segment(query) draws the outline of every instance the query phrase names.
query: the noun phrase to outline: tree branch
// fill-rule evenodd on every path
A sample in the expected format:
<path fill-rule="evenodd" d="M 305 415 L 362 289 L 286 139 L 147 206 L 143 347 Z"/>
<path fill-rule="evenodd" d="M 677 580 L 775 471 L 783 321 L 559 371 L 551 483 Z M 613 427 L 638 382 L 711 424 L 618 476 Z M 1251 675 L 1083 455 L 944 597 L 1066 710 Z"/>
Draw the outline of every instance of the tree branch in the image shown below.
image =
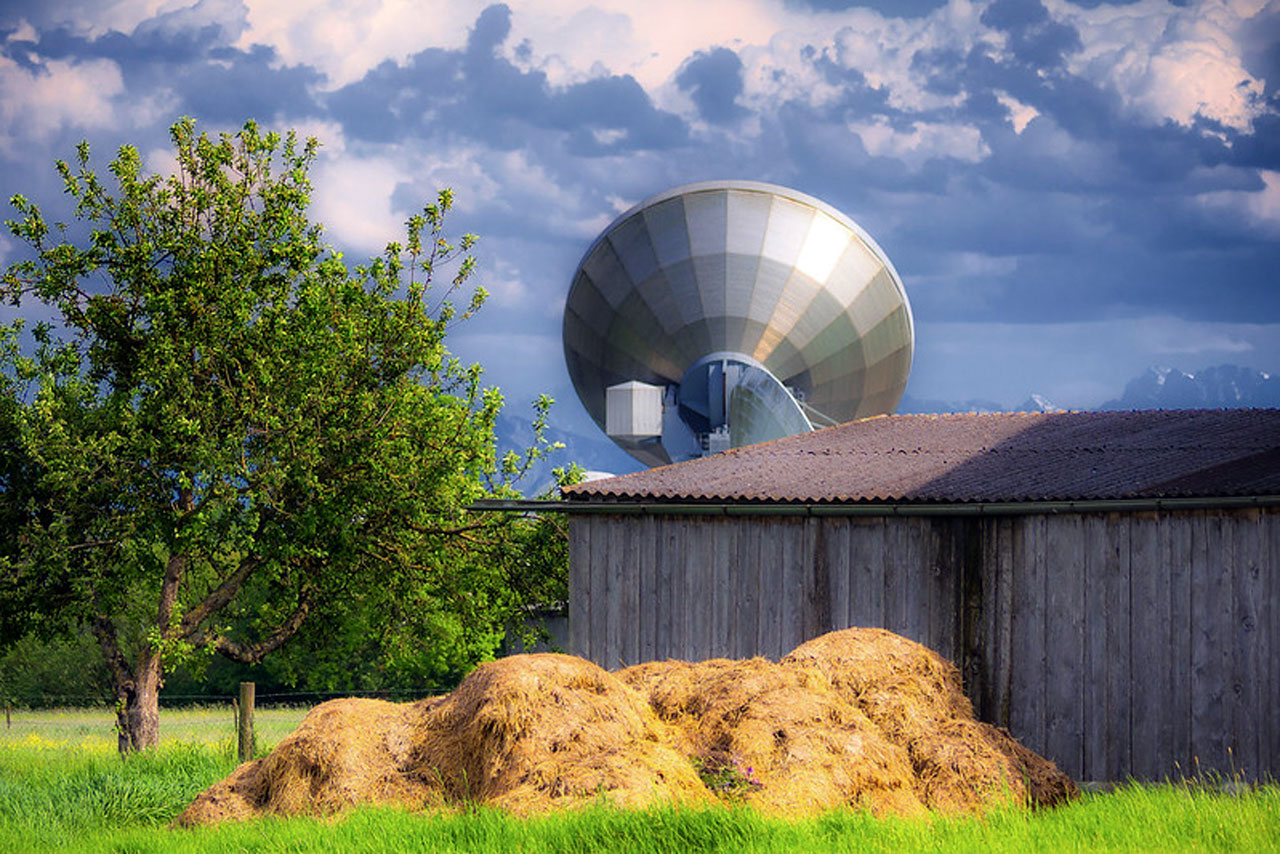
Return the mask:
<path fill-rule="evenodd" d="M 186 556 L 179 554 L 171 554 L 167 562 L 164 575 L 162 579 L 157 615 L 157 626 L 162 634 L 167 632 L 172 614 L 173 606 L 176 602 L 179 586 L 188 564 Z"/>
<path fill-rule="evenodd" d="M 238 592 L 247 578 L 261 565 L 262 561 L 254 557 L 249 557 L 244 559 L 234 572 L 226 578 L 198 604 L 186 612 L 179 625 L 179 633 L 182 638 L 190 640 L 194 638 L 201 623 L 227 605 Z"/>
<path fill-rule="evenodd" d="M 67 547 L 68 552 L 72 552 L 84 549 L 95 548 L 105 546 L 112 546 L 117 544 L 119 540 L 111 539 L 106 540 L 95 540 L 74 544 Z"/>
<path fill-rule="evenodd" d="M 101 614 L 96 614 L 92 623 L 92 630 L 100 645 L 114 684 L 117 689 L 132 690 L 134 683 L 132 671 L 119 646 L 115 633 L 115 627 L 108 618 Z"/>
<path fill-rule="evenodd" d="M 411 520 L 404 520 L 405 526 L 418 533 L 430 536 L 448 536 L 463 535 L 469 532 L 486 528 L 492 527 L 493 523 L 488 521 L 450 527 L 428 527 L 419 525 Z"/>
<path fill-rule="evenodd" d="M 217 637 L 213 642 L 214 650 L 235 661 L 246 664 L 258 664 L 269 654 L 281 646 L 298 631 L 308 615 L 311 606 L 309 592 L 304 591 L 294 612 L 264 639 L 256 643 L 241 643 L 222 636 Z"/>

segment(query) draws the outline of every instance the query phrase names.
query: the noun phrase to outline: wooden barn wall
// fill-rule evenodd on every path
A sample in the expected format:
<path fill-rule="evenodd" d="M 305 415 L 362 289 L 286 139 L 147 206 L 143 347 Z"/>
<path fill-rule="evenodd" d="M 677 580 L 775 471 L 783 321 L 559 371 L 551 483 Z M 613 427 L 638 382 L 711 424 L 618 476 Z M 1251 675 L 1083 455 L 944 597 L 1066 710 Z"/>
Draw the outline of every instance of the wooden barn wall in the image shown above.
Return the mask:
<path fill-rule="evenodd" d="M 1280 775 L 1280 531 L 1280 511 L 1272 509 L 983 517 L 578 516 L 571 524 L 570 649 L 611 669 L 654 659 L 765 656 L 777 659 L 802 642 L 833 628 L 881 626 L 921 642 L 958 664 L 980 718 L 1008 727 L 1021 741 L 1081 780 L 1162 779 L 1212 771 L 1254 779 Z"/>

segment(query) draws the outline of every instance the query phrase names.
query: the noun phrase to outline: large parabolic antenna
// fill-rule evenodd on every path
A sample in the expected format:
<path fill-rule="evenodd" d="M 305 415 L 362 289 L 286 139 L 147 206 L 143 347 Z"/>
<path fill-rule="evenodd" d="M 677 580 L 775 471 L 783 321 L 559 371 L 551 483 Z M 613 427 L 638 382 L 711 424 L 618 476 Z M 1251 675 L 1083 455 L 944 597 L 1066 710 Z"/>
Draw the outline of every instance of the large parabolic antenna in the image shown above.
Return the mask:
<path fill-rule="evenodd" d="M 568 370 L 576 391 L 594 420 L 618 445 L 646 465 L 659 465 L 895 410 L 906 384 L 913 355 L 913 321 L 902 281 L 879 246 L 852 220 L 821 200 L 783 187 L 758 182 L 719 181 L 687 185 L 653 196 L 620 216 L 594 241 L 576 270 L 566 304 L 563 335 Z"/>

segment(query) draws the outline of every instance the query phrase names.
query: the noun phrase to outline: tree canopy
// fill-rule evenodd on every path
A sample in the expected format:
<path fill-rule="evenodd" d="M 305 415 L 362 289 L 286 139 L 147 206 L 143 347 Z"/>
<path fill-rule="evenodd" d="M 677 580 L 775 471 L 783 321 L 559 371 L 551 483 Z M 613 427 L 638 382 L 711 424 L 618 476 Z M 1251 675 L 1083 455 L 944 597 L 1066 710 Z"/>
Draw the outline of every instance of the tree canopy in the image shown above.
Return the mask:
<path fill-rule="evenodd" d="M 80 144 L 74 163 L 57 162 L 77 217 L 72 226 L 47 223 L 37 205 L 18 195 L 9 228 L 31 251 L 4 272 L 0 295 L 15 305 L 40 306 L 52 321 L 0 327 L 0 522 L 9 533 L 0 549 L 0 641 L 35 630 L 89 626 L 103 650 L 117 697 L 121 750 L 150 746 L 158 739 L 157 695 L 166 664 L 212 651 L 242 662 L 260 662 L 311 621 L 337 621 L 350 612 L 394 626 L 422 628 L 446 614 L 453 632 L 492 632 L 529 602 L 556 596 L 563 579 L 544 560 L 548 544 L 522 520 L 469 514 L 464 508 L 484 495 L 509 494 L 523 460 L 516 454 L 495 458 L 493 428 L 502 396 L 482 385 L 480 366 L 461 364 L 446 348 L 447 331 L 481 307 L 485 291 L 472 286 L 474 235 L 448 239 L 443 225 L 453 197 L 447 189 L 408 221 L 406 237 L 363 266 L 350 269 L 307 215 L 316 141 L 263 132 L 252 121 L 235 135 L 208 136 L 184 119 L 171 128 L 177 168 L 169 175 L 145 174 L 136 148 L 122 147 L 103 180 L 92 169 L 88 144 Z M 539 437 L 524 459 L 546 449 Z"/>

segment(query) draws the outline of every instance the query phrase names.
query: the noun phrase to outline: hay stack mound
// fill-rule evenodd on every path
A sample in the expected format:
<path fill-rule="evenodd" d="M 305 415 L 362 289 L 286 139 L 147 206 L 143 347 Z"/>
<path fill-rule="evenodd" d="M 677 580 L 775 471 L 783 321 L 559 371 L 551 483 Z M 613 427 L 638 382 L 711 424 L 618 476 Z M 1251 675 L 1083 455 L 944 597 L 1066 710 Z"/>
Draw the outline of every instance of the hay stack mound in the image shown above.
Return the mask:
<path fill-rule="evenodd" d="M 946 811 L 977 811 L 1006 788 L 1019 799 L 1038 806 L 1050 806 L 1079 795 L 1074 782 L 1049 761 L 1020 745 L 1006 731 L 975 720 L 971 704 L 964 694 L 957 668 L 930 649 L 883 629 L 854 629 L 826 634 L 799 646 L 781 661 L 781 666 L 825 674 L 837 692 L 858 706 L 889 741 L 905 750 L 912 767 L 915 793 L 929 808 Z"/>
<path fill-rule="evenodd" d="M 798 816 L 849 805 L 881 814 L 912 815 L 934 810 L 976 812 L 1009 801 L 1048 806 L 1076 795 L 1076 787 L 1052 763 L 1019 746 L 1007 733 L 974 720 L 954 667 L 926 648 L 883 630 L 849 629 L 811 640 L 777 663 L 763 659 L 653 662 L 611 674 L 580 658 L 551 654 L 515 656 L 479 666 L 452 694 L 411 704 L 349 699 L 321 704 L 267 757 L 244 765 L 197 797 L 175 823 L 186 826 L 262 815 L 329 814 L 360 803 L 397 803 L 416 810 L 482 803 L 525 815 L 602 800 L 632 808 L 661 803 L 703 804 L 727 797 L 770 812 Z"/>

